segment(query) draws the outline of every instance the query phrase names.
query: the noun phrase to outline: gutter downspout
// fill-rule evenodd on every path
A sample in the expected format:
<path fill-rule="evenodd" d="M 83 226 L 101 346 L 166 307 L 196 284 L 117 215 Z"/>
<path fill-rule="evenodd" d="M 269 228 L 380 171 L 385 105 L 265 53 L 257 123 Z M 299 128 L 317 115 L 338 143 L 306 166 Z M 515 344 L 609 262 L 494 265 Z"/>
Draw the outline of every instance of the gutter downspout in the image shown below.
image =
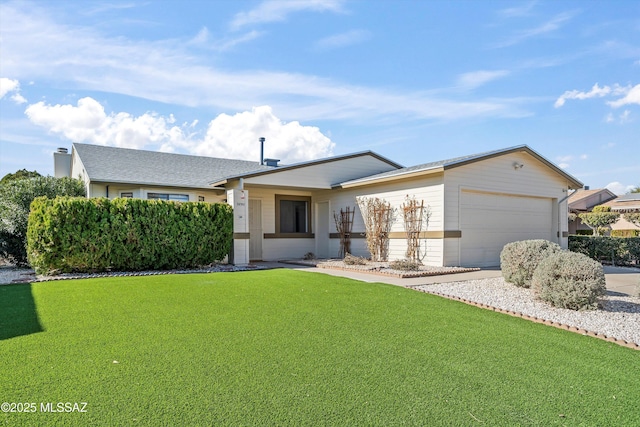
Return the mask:
<path fill-rule="evenodd" d="M 561 204 L 565 202 L 570 196 L 570 195 L 567 188 L 567 195 L 558 202 L 558 230 L 557 234 L 558 240 L 558 244 L 562 243 L 561 242 L 562 237 L 561 232 L 562 234 L 561 225 L 561 215 L 560 208 Z"/>

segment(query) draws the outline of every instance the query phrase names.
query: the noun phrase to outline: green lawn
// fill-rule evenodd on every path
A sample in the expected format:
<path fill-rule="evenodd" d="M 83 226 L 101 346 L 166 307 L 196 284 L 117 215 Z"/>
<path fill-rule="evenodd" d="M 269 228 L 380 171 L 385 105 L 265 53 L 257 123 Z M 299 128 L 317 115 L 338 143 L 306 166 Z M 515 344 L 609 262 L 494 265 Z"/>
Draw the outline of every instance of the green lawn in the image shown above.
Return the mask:
<path fill-rule="evenodd" d="M 606 342 L 390 285 L 364 283 L 324 275 L 285 270 L 99 279 L 0 286 L 0 402 L 36 403 L 37 413 L 0 413 L 0 425 L 182 426 L 241 425 L 487 425 L 553 425 L 624 426 L 640 425 L 640 352 Z M 41 413 L 40 403 L 87 402 L 85 413 Z"/>

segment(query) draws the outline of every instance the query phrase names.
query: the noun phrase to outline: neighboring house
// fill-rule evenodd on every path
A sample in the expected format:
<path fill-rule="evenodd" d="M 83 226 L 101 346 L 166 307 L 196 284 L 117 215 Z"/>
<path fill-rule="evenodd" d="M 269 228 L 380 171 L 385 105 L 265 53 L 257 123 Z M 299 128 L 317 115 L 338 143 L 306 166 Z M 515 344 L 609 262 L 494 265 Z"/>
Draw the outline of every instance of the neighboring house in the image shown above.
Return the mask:
<path fill-rule="evenodd" d="M 607 189 L 591 189 L 587 188 L 575 190 L 568 199 L 568 205 L 569 211 L 574 219 L 569 221 L 569 234 L 577 234 L 579 230 L 592 230 L 591 228 L 582 222 L 578 215 L 582 213 L 586 213 L 591 212 L 594 207 L 614 199 L 617 197 L 614 193 Z"/>
<path fill-rule="evenodd" d="M 623 215 L 625 213 L 640 213 L 640 193 L 629 193 L 603 204 L 607 206 L 610 206 L 612 211 L 621 213 L 620 219 L 615 223 L 611 225 L 612 230 L 633 230 L 640 231 L 640 227 L 626 220 Z"/>
<path fill-rule="evenodd" d="M 582 188 L 581 183 L 527 146 L 520 146 L 404 168 L 385 158 L 369 151 L 283 166 L 263 166 L 258 162 L 207 158 L 142 151 L 74 144 L 70 164 L 70 175 L 83 177 L 90 196 L 151 198 L 156 193 L 182 195 L 204 197 L 206 201 L 226 201 L 234 207 L 234 262 L 240 264 L 253 260 L 274 260 L 300 258 L 310 251 L 321 257 L 337 257 L 339 250 L 339 240 L 333 214 L 348 207 L 356 209 L 352 237 L 352 252 L 356 255 L 368 256 L 364 233 L 364 223 L 355 203 L 358 196 L 384 198 L 398 210 L 407 196 L 422 200 L 429 209 L 430 216 L 422 234 L 426 266 L 498 266 L 500 252 L 505 243 L 526 239 L 548 239 L 567 248 L 568 222 L 567 198 L 570 190 Z M 398 214 L 390 234 L 389 259 L 403 259 L 406 247 L 402 216 Z M 56 152 L 56 158 L 66 154 Z"/>

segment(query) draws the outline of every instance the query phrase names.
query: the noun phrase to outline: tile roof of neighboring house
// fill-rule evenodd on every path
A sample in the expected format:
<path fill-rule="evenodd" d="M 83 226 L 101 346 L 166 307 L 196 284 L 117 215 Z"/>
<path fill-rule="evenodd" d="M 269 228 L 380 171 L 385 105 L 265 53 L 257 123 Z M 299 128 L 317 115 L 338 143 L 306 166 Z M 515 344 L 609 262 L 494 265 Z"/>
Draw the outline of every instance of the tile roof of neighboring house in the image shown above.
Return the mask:
<path fill-rule="evenodd" d="M 606 206 L 610 206 L 612 210 L 622 212 L 640 212 L 640 193 L 629 193 L 603 204 Z"/>
<path fill-rule="evenodd" d="M 575 178 L 568 174 L 527 146 L 521 145 L 513 147 L 470 155 L 443 160 L 418 165 L 387 172 L 346 182 L 341 184 L 343 186 L 348 186 L 364 184 L 380 180 L 400 178 L 411 175 L 435 170 L 439 169 L 444 170 L 456 167 L 494 157 L 511 153 L 524 151 L 535 157 L 564 177 L 570 182 L 573 188 L 578 188 L 582 187 L 582 183 Z"/>
<path fill-rule="evenodd" d="M 211 189 L 210 182 L 218 180 L 226 176 L 273 169 L 273 167 L 263 166 L 256 162 L 158 152 L 75 143 L 72 147 L 78 154 L 84 166 L 87 175 L 92 182 L 118 183 Z"/>
<path fill-rule="evenodd" d="M 572 193 L 569 197 L 568 201 L 570 210 L 573 206 L 571 205 L 576 205 L 580 202 L 594 195 L 601 193 L 605 197 L 595 205 L 603 204 L 602 203 L 613 199 L 617 196 L 609 190 L 605 188 L 603 189 L 593 189 L 587 190 L 583 189 L 579 189 Z M 594 206 L 587 206 L 584 208 L 590 208 Z"/>

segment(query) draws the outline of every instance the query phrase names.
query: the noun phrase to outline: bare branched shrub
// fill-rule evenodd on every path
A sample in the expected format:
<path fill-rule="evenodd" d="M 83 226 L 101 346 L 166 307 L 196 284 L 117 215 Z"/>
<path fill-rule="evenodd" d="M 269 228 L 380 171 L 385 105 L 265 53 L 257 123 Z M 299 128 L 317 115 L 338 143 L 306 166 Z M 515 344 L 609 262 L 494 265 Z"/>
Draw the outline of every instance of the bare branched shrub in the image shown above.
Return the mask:
<path fill-rule="evenodd" d="M 421 263 L 417 261 L 409 259 L 405 259 L 403 260 L 394 260 L 389 263 L 389 268 L 396 270 L 405 271 L 417 271 L 420 269 Z"/>
<path fill-rule="evenodd" d="M 334 219 L 336 226 L 336 228 L 340 236 L 340 248 L 339 257 L 342 257 L 351 252 L 351 235 L 355 210 L 352 210 L 347 206 L 346 211 L 341 208 L 339 216 L 334 210 Z"/>
<path fill-rule="evenodd" d="M 366 233 L 366 242 L 373 261 L 386 261 L 388 258 L 389 234 L 394 221 L 395 213 L 395 209 L 391 207 L 391 204 L 383 199 L 377 198 L 357 197 L 356 199 L 365 223 Z"/>
<path fill-rule="evenodd" d="M 405 257 L 410 260 L 420 263 L 423 258 L 420 249 L 420 234 L 423 230 L 423 223 L 427 222 L 430 215 L 429 208 L 424 206 L 424 199 L 419 202 L 415 199 L 415 196 L 411 197 L 407 195 L 405 199 L 405 203 L 402 205 L 402 209 L 404 221 L 404 226 L 407 237 L 407 247 Z"/>
<path fill-rule="evenodd" d="M 343 260 L 344 264 L 349 265 L 366 265 L 368 262 L 368 260 L 362 257 L 355 256 L 348 253 L 346 253 L 344 258 Z"/>

